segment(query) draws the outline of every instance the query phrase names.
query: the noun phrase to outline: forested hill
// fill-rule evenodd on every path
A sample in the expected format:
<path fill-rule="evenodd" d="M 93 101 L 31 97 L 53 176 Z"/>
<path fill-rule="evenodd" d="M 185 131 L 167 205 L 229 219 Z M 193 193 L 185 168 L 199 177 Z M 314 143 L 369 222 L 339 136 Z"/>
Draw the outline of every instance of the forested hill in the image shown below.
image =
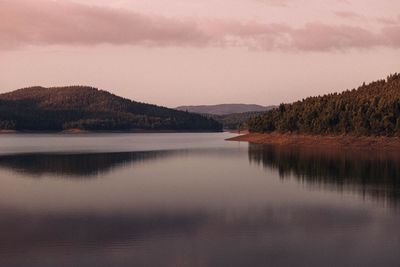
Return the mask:
<path fill-rule="evenodd" d="M 256 112 L 261 112 L 266 111 L 272 107 L 267 106 L 263 106 L 254 104 L 220 104 L 218 105 L 209 105 L 187 106 L 180 106 L 176 108 L 177 110 L 186 111 L 190 112 L 203 114 L 222 115 L 237 114 L 241 113 Z"/>
<path fill-rule="evenodd" d="M 266 111 L 270 110 L 274 108 L 274 106 L 264 106 L 253 104 L 220 104 L 218 105 L 210 105 L 188 106 L 182 106 L 175 108 L 179 110 L 191 112 L 205 115 L 208 117 L 212 118 L 221 123 L 226 130 L 248 129 L 247 123 L 250 118 L 257 116 L 261 114 Z"/>
<path fill-rule="evenodd" d="M 148 104 L 141 103 L 122 98 L 105 91 L 90 87 L 77 86 L 52 88 L 36 87 L 22 89 L 0 95 L 0 129 L 44 131 L 58 131 L 75 128 L 86 130 L 131 130 L 135 129 L 156 130 L 177 130 L 200 131 L 220 131 L 222 128 L 221 124 L 210 118 L 200 115 Z"/>
<path fill-rule="evenodd" d="M 307 134 L 344 134 L 367 135 L 378 135 L 387 136 L 400 135 L 400 74 L 395 74 L 390 76 L 385 80 L 381 80 L 368 84 L 364 84 L 357 89 L 349 90 L 342 93 L 337 93 L 316 97 L 312 97 L 290 104 L 282 104 L 277 108 L 267 112 L 262 115 L 252 119 L 248 122 L 250 131 L 257 132 L 291 132 Z"/>

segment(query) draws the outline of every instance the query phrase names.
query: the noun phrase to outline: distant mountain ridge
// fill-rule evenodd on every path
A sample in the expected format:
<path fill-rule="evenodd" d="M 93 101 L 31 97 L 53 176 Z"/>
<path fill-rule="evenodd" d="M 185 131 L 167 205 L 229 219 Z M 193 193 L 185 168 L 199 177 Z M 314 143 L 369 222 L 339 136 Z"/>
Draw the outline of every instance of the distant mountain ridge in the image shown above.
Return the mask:
<path fill-rule="evenodd" d="M 35 131 L 58 131 L 70 129 L 95 130 L 166 130 L 189 131 L 221 131 L 222 125 L 211 118 L 197 114 L 179 111 L 150 104 L 141 103 L 117 96 L 106 91 L 87 86 L 49 87 L 33 87 L 21 89 L 8 93 L 0 94 L 0 129 L 6 130 Z"/>
<path fill-rule="evenodd" d="M 264 106 L 253 104 L 221 104 L 217 105 L 210 105 L 188 106 L 182 106 L 175 108 L 182 111 L 186 111 L 200 114 L 204 114 L 211 118 L 212 118 L 221 123 L 226 130 L 233 130 L 246 129 L 248 128 L 247 121 L 255 117 L 260 115 L 269 110 L 273 109 L 276 106 Z"/>
<path fill-rule="evenodd" d="M 217 105 L 200 105 L 184 106 L 180 106 L 175 109 L 185 111 L 202 114 L 223 115 L 243 113 L 252 112 L 263 112 L 272 108 L 269 106 L 264 106 L 253 104 L 221 104 Z"/>

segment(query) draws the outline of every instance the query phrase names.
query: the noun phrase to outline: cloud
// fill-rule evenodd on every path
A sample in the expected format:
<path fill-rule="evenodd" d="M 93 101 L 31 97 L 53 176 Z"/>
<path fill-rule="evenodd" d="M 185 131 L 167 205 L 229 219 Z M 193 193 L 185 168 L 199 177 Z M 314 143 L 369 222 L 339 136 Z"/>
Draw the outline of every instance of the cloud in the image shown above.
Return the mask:
<path fill-rule="evenodd" d="M 385 41 L 393 47 L 400 47 L 400 25 L 396 25 L 398 26 L 390 26 L 383 29 L 384 37 L 385 35 L 386 39 Z"/>
<path fill-rule="evenodd" d="M 320 50 L 331 50 L 338 49 L 340 50 L 352 48 L 369 48 L 382 45 L 386 45 L 381 38 L 381 34 L 376 34 L 359 27 L 347 26 L 335 26 L 318 23 L 311 23 L 306 25 L 303 29 L 296 30 L 291 33 L 292 41 L 292 46 L 300 50 L 307 50 L 311 51 Z"/>
<path fill-rule="evenodd" d="M 319 51 L 344 50 L 354 48 L 370 48 L 378 46 L 400 47 L 399 36 L 399 25 L 392 25 L 375 32 L 360 27 L 345 25 L 331 25 L 320 23 L 310 23 L 298 29 L 285 24 L 266 24 L 255 22 L 242 22 L 230 20 L 190 19 L 178 19 L 137 13 L 125 10 L 91 6 L 65 1 L 35 0 L 0 0 L 0 48 L 7 49 L 29 45 L 93 45 L 107 43 L 117 45 L 166 46 L 239 46 L 264 50 L 294 50 Z M 286 1 L 273 1 L 280 4 Z M 340 14 L 346 16 L 352 14 Z"/>
<path fill-rule="evenodd" d="M 291 0 L 255 0 L 255 1 L 269 5 L 274 6 L 286 7 L 293 1 Z"/>
<path fill-rule="evenodd" d="M 382 24 L 391 25 L 395 25 L 400 24 L 400 15 L 398 19 L 387 18 L 385 17 L 380 17 L 376 18 L 376 21 Z"/>
<path fill-rule="evenodd" d="M 354 12 L 348 11 L 338 11 L 334 13 L 336 14 L 336 15 L 341 18 L 350 19 L 357 19 L 361 18 L 361 15 L 358 14 Z"/>
<path fill-rule="evenodd" d="M 34 1 L 2 0 L 0 4 L 0 39 L 1 45 L 6 46 L 30 44 L 94 44 L 101 43 L 124 44 L 152 44 L 163 45 L 186 44 L 202 44 L 208 40 L 203 33 L 198 31 L 197 26 L 193 23 L 159 17 L 153 17 L 126 11 L 101 7 L 92 7 L 74 3 L 38 0 Z"/>
<path fill-rule="evenodd" d="M 353 12 L 349 11 L 337 11 L 333 13 L 338 17 L 342 19 L 353 21 L 358 21 L 364 23 L 377 22 L 375 23 L 382 24 L 391 25 L 395 25 L 400 23 L 400 15 L 399 18 L 378 17 L 370 17 Z"/>

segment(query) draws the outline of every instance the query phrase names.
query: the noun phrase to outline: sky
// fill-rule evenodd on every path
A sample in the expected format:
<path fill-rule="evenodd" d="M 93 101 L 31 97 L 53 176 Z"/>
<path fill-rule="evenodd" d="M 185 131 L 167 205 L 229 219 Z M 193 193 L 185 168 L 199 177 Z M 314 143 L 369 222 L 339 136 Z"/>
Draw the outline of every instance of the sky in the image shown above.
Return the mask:
<path fill-rule="evenodd" d="M 306 97 L 351 89 L 367 82 L 384 78 L 391 73 L 400 72 L 400 1 L 384 0 L 148 0 L 0 0 L 0 93 L 35 85 L 47 86 L 86 85 L 97 87 L 134 100 L 168 106 L 229 103 L 252 103 L 264 105 L 273 105 L 295 101 Z"/>

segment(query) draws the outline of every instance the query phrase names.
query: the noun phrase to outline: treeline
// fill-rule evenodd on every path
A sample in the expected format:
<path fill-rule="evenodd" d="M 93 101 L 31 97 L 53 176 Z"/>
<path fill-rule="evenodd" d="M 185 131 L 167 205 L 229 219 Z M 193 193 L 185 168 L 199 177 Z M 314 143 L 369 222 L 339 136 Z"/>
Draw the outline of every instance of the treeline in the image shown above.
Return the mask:
<path fill-rule="evenodd" d="M 357 89 L 349 90 L 342 93 L 335 93 L 327 95 L 315 97 L 311 97 L 291 104 L 281 104 L 279 107 L 267 112 L 260 116 L 250 119 L 248 123 L 250 131 L 255 132 L 271 132 L 275 131 L 283 133 L 291 132 L 295 133 L 312 134 L 345 134 L 366 135 L 389 136 L 400 135 L 400 74 L 389 75 L 386 80 L 381 80 L 368 84 L 364 84 Z"/>
<path fill-rule="evenodd" d="M 53 88 L 35 87 L 27 88 L 0 95 L 0 129 L 44 131 L 59 131 L 74 128 L 86 130 L 130 130 L 134 129 L 157 130 L 178 130 L 201 131 L 222 131 L 222 125 L 213 119 L 197 114 L 179 111 L 154 105 L 141 103 L 122 98 L 105 91 L 90 87 L 79 86 Z"/>
<path fill-rule="evenodd" d="M 221 115 L 205 114 L 208 116 L 212 118 L 221 123 L 222 123 L 224 129 L 229 130 L 241 130 L 248 129 L 248 124 L 247 124 L 249 120 L 255 117 L 262 115 L 265 112 L 260 112 L 255 111 L 255 112 L 234 113 L 234 114 Z"/>

